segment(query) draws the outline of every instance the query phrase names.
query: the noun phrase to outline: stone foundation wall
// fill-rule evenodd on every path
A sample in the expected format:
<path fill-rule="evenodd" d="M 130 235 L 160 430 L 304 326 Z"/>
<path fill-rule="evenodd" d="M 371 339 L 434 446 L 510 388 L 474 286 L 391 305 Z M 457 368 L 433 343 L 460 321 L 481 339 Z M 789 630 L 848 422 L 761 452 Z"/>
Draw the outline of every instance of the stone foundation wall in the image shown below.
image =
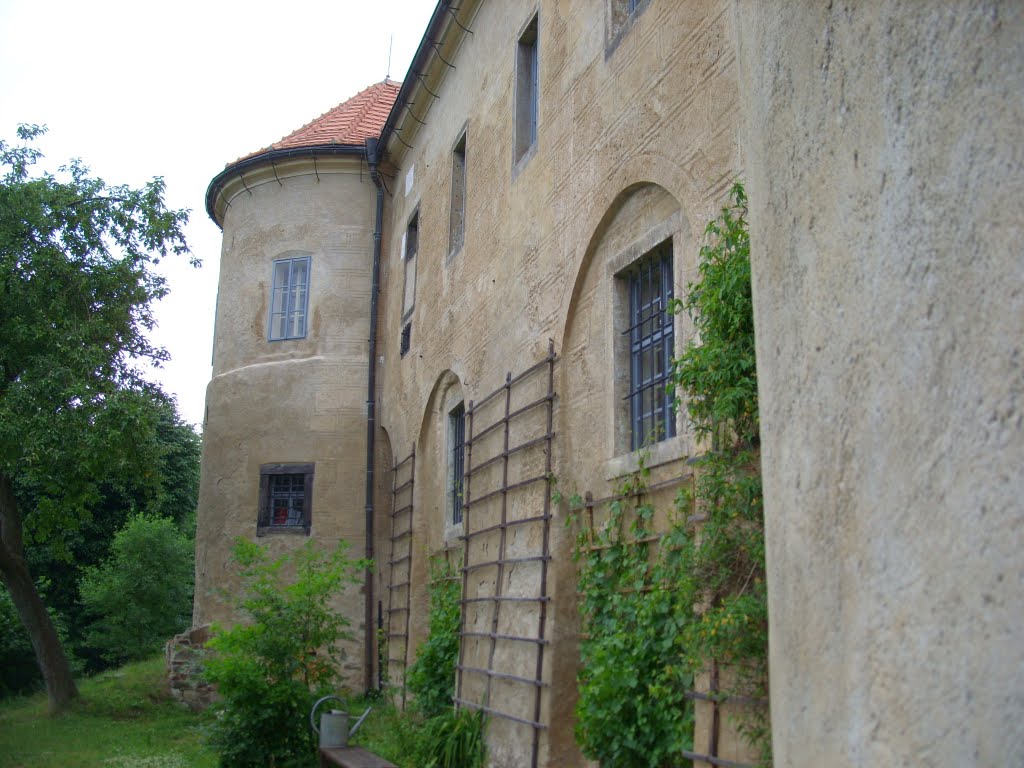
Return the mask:
<path fill-rule="evenodd" d="M 175 636 L 166 645 L 165 652 L 170 693 L 172 697 L 193 711 L 202 711 L 210 705 L 216 696 L 215 686 L 204 679 L 203 672 L 206 653 L 205 645 L 211 636 L 210 625 L 202 625 Z"/>

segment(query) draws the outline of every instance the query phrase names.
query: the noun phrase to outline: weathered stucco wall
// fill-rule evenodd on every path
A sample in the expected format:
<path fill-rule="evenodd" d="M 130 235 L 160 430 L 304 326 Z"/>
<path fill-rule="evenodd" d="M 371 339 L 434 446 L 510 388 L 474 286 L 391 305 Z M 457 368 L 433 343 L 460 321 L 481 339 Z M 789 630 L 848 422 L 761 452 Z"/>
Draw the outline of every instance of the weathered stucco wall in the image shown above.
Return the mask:
<path fill-rule="evenodd" d="M 1024 7 L 1018 2 L 913 3 L 877 0 L 859 3 L 742 1 L 737 8 L 744 144 L 748 166 L 765 482 L 771 634 L 771 705 L 777 766 L 1024 765 L 1024 515 L 1024 263 L 1020 201 L 1024 196 Z"/>
<path fill-rule="evenodd" d="M 261 464 L 314 462 L 311 536 L 327 547 L 342 539 L 352 544 L 352 557 L 363 555 L 367 362 L 375 189 L 360 158 L 320 158 L 316 171 L 306 158 L 247 173 L 244 187 L 236 178 L 224 188 L 230 205 L 225 215 L 214 354 L 214 378 L 208 385 L 197 537 L 197 580 L 194 624 L 235 619 L 218 592 L 235 585 L 228 557 L 236 537 L 256 538 Z M 301 340 L 267 341 L 273 260 L 294 254 L 310 254 L 311 264 L 308 333 Z M 362 689 L 362 642 L 363 596 L 355 586 L 339 599 L 358 639 L 349 651 L 346 669 L 351 686 Z M 273 531 L 259 538 L 276 555 L 298 546 L 308 539 L 299 531 Z"/>
<path fill-rule="evenodd" d="M 619 391 L 625 371 L 619 344 L 622 308 L 620 271 L 668 237 L 673 241 L 676 295 L 692 280 L 704 224 L 713 218 L 738 170 L 738 120 L 731 3 L 724 1 L 646 2 L 621 34 L 612 34 L 606 0 L 539 2 L 460 2 L 459 19 L 473 34 L 462 36 L 456 26 L 440 48 L 454 70 L 436 61 L 422 74 L 437 101 L 422 88 L 412 93 L 415 117 L 398 121 L 401 140 L 390 140 L 382 313 L 381 418 L 398 459 L 417 446 L 412 647 L 427 631 L 427 554 L 461 542 L 445 529 L 447 392 L 460 392 L 468 405 L 502 386 L 507 372 L 517 373 L 545 356 L 550 338 L 561 358 L 556 371 L 555 471 L 563 488 L 609 493 L 609 480 L 635 466 L 624 437 Z M 547 615 L 548 650 L 544 663 L 544 731 L 540 765 L 583 765 L 573 734 L 578 628 L 570 534 L 559 516 L 551 525 L 552 557 L 548 585 L 554 603 Z M 539 112 L 537 145 L 515 161 L 516 42 L 534 14 L 539 14 Z M 451 255 L 449 233 L 453 147 L 466 130 L 466 222 L 463 248 Z M 492 765 L 529 766 L 529 730 L 492 718 L 489 734 Z M 415 306 L 411 316 L 411 349 L 399 357 L 405 287 L 401 240 L 415 211 L 418 218 Z M 693 445 L 680 418 L 678 438 L 656 458 L 666 474 L 681 468 Z M 535 632 L 535 606 L 528 606 L 514 622 L 503 606 L 501 626 Z M 529 710 L 510 686 L 505 688 L 505 711 Z M 679 320 L 677 349 L 689 339 L 689 327 Z"/>

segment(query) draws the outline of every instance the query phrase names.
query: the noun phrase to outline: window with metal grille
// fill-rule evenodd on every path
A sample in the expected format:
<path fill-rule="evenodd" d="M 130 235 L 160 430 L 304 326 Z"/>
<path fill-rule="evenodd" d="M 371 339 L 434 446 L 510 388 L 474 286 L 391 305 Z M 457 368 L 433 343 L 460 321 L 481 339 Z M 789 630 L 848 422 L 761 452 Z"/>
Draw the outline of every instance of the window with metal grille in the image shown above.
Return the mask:
<path fill-rule="evenodd" d="M 465 465 L 465 410 L 463 402 L 459 404 L 449 412 L 449 505 L 452 525 L 461 525 L 463 518 L 463 488 Z"/>
<path fill-rule="evenodd" d="M 400 340 L 400 356 L 403 357 L 408 353 L 411 345 L 411 322 L 404 325 L 402 330 Z"/>
<path fill-rule="evenodd" d="M 627 399 L 630 413 L 631 451 L 672 437 L 676 434 L 674 400 L 666 391 L 671 371 L 671 362 L 674 352 L 674 318 L 667 310 L 673 296 L 673 265 L 671 240 L 659 246 L 622 275 L 627 283 L 629 302 L 629 326 L 622 332 L 628 339 L 630 376 Z"/>
<path fill-rule="evenodd" d="M 310 262 L 310 256 L 278 259 L 273 262 L 273 274 L 269 338 L 271 341 L 301 338 L 305 337 L 307 328 L 308 291 Z"/>
<path fill-rule="evenodd" d="M 283 532 L 309 533 L 311 522 L 312 488 L 314 463 L 302 463 L 300 464 L 270 464 L 260 465 L 260 505 L 258 521 L 258 533 Z"/>
<path fill-rule="evenodd" d="M 534 16 L 519 38 L 517 49 L 515 134 L 515 161 L 520 160 L 537 141 L 539 82 L 538 16 Z"/>

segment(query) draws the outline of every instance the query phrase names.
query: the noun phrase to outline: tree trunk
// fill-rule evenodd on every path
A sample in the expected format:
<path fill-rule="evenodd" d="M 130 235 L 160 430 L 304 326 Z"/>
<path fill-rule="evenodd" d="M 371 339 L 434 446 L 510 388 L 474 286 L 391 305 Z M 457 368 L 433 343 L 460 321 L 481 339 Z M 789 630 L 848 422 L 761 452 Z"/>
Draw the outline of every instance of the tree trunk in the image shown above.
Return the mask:
<path fill-rule="evenodd" d="M 47 691 L 50 713 L 57 713 L 64 710 L 78 694 L 70 666 L 51 618 L 37 591 L 24 557 L 22 522 L 9 477 L 0 473 L 0 573 L 24 626 L 28 632 Z"/>

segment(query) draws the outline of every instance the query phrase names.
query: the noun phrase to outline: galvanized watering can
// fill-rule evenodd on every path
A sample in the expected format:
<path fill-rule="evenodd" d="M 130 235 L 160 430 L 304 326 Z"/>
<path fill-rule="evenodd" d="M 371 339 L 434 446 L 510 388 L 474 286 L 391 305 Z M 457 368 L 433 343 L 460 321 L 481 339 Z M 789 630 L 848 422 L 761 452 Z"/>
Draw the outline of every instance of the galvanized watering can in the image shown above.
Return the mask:
<path fill-rule="evenodd" d="M 341 697 L 334 695 L 327 695 L 316 701 L 310 712 L 310 727 L 319 735 L 319 748 L 340 747 L 347 747 L 349 737 L 353 736 L 371 711 L 372 707 L 368 707 L 352 728 L 348 728 L 349 715 L 347 711 L 333 709 L 322 714 L 319 727 L 315 724 L 315 712 L 321 704 L 328 700 L 333 699 L 344 702 Z"/>

